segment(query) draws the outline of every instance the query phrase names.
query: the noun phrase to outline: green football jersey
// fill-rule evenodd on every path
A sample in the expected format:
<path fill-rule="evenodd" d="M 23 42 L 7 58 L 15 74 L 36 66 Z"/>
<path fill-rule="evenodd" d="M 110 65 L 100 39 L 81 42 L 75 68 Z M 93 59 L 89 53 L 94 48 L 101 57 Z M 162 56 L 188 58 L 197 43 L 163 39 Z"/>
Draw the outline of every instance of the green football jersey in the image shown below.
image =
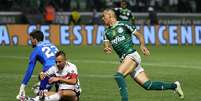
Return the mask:
<path fill-rule="evenodd" d="M 117 20 L 120 21 L 128 21 L 128 22 L 132 20 L 133 18 L 134 20 L 134 16 L 132 14 L 131 10 L 130 10 L 126 8 L 114 8 L 115 13 L 117 17 Z"/>
<path fill-rule="evenodd" d="M 133 34 L 136 30 L 135 26 L 132 25 L 132 26 L 126 21 L 117 21 L 117 23 L 112 26 L 109 27 L 105 29 L 104 36 L 105 34 L 105 40 L 109 40 L 113 48 L 120 58 L 123 56 L 123 57 L 135 51 L 137 51 L 133 48 L 132 37 L 132 32 Z"/>

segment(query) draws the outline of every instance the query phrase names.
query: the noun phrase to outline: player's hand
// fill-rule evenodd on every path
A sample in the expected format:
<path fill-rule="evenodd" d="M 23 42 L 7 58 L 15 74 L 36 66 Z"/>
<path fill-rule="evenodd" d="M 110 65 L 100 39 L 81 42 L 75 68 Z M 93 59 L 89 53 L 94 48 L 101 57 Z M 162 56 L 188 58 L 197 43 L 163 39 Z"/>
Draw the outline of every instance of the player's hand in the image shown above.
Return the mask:
<path fill-rule="evenodd" d="M 149 56 L 150 54 L 149 50 L 144 46 L 140 46 L 140 48 L 142 52 L 145 56 Z"/>
<path fill-rule="evenodd" d="M 110 54 L 112 53 L 112 49 L 109 47 L 105 47 L 104 50 L 105 53 Z"/>
<path fill-rule="evenodd" d="M 17 94 L 16 99 L 21 101 L 21 100 L 25 98 L 25 91 L 21 90 L 20 89 L 18 96 Z"/>
<path fill-rule="evenodd" d="M 17 100 L 21 100 L 25 98 L 25 85 L 23 84 L 21 84 L 19 93 L 18 94 L 16 97 Z"/>
<path fill-rule="evenodd" d="M 46 76 L 47 75 L 43 72 L 40 72 L 40 80 L 43 80 Z"/>
<path fill-rule="evenodd" d="M 57 81 L 61 80 L 57 77 L 52 77 L 49 79 L 49 83 L 59 82 Z"/>

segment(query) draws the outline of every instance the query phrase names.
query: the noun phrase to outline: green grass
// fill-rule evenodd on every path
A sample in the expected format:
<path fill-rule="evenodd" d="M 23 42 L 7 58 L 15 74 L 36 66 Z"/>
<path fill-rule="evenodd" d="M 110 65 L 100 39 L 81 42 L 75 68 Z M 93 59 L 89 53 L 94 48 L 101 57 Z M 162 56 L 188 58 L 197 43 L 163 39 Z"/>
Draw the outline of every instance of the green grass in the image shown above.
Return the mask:
<path fill-rule="evenodd" d="M 183 101 L 200 101 L 201 97 L 200 95 L 201 89 L 201 61 L 201 47 L 199 46 L 180 47 L 174 46 L 167 47 L 165 46 L 155 47 L 148 46 L 151 52 L 151 56 L 147 57 L 142 55 L 142 64 L 146 72 L 152 80 L 159 80 L 167 82 L 173 82 L 177 80 L 181 80 L 185 95 L 185 99 Z M 81 101 L 120 101 L 120 98 L 116 83 L 115 82 L 112 77 L 118 65 L 118 57 L 114 53 L 110 55 L 105 55 L 102 50 L 102 46 L 60 46 L 59 48 L 65 51 L 68 57 L 72 63 L 76 64 L 79 69 L 81 87 L 82 87 Z M 0 101 L 16 101 L 15 96 L 17 95 L 22 78 L 27 67 L 28 59 L 30 53 L 33 48 L 22 46 L 14 46 L 10 47 L 6 46 L 1 46 L 0 51 Z M 172 91 L 158 91 L 146 91 L 138 85 L 128 76 L 126 80 L 128 86 L 129 94 L 129 101 L 181 101 Z M 26 94 L 32 96 L 31 87 L 37 80 L 36 75 L 30 81 L 26 89 Z M 37 66 L 34 71 L 34 75 L 38 74 L 41 69 L 41 65 L 37 63 Z"/>

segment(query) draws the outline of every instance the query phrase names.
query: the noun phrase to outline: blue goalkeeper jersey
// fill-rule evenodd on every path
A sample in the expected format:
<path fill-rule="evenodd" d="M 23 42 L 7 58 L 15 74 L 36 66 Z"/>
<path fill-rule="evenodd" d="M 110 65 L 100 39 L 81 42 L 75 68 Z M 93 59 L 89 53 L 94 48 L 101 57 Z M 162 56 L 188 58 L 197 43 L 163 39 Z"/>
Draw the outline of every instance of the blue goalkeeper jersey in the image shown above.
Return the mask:
<path fill-rule="evenodd" d="M 57 47 L 49 42 L 43 41 L 45 42 L 39 42 L 32 52 L 29 58 L 29 62 L 27 70 L 24 76 L 24 78 L 22 82 L 23 84 L 27 85 L 27 84 L 30 79 L 36 64 L 37 59 L 43 66 L 43 71 L 44 71 L 48 70 L 51 66 L 55 65 L 55 55 L 58 50 Z"/>

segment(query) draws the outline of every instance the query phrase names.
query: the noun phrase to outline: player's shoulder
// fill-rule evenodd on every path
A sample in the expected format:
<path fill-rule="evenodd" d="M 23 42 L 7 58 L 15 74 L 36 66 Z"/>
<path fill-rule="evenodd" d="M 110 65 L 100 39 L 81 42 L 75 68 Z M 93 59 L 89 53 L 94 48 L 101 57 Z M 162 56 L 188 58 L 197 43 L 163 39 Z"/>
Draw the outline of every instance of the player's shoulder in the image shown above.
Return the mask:
<path fill-rule="evenodd" d="M 67 64 L 65 70 L 66 71 L 72 71 L 77 72 L 78 71 L 76 65 L 70 62 L 67 62 Z"/>
<path fill-rule="evenodd" d="M 40 53 L 40 48 L 42 47 L 37 46 L 35 47 L 34 48 L 32 52 L 32 54 L 36 54 Z"/>
<path fill-rule="evenodd" d="M 66 63 L 68 64 L 66 65 L 72 68 L 77 68 L 76 65 L 68 61 Z"/>
<path fill-rule="evenodd" d="M 118 21 L 118 25 L 124 25 L 122 26 L 127 25 L 130 23 L 127 21 Z"/>
<path fill-rule="evenodd" d="M 50 43 L 52 42 L 47 41 L 43 41 L 41 42 L 40 42 L 36 45 L 39 47 L 51 46 L 55 44 Z"/>
<path fill-rule="evenodd" d="M 128 21 L 119 21 L 118 25 L 119 23 L 119 27 L 120 26 L 126 27 L 127 28 L 131 30 L 131 29 L 135 29 L 135 26 L 130 24 Z"/>
<path fill-rule="evenodd" d="M 52 66 L 48 69 L 55 71 L 57 70 L 57 68 L 56 64 Z"/>
<path fill-rule="evenodd" d="M 37 44 L 38 47 L 42 46 L 47 43 L 46 41 L 42 41 Z"/>

